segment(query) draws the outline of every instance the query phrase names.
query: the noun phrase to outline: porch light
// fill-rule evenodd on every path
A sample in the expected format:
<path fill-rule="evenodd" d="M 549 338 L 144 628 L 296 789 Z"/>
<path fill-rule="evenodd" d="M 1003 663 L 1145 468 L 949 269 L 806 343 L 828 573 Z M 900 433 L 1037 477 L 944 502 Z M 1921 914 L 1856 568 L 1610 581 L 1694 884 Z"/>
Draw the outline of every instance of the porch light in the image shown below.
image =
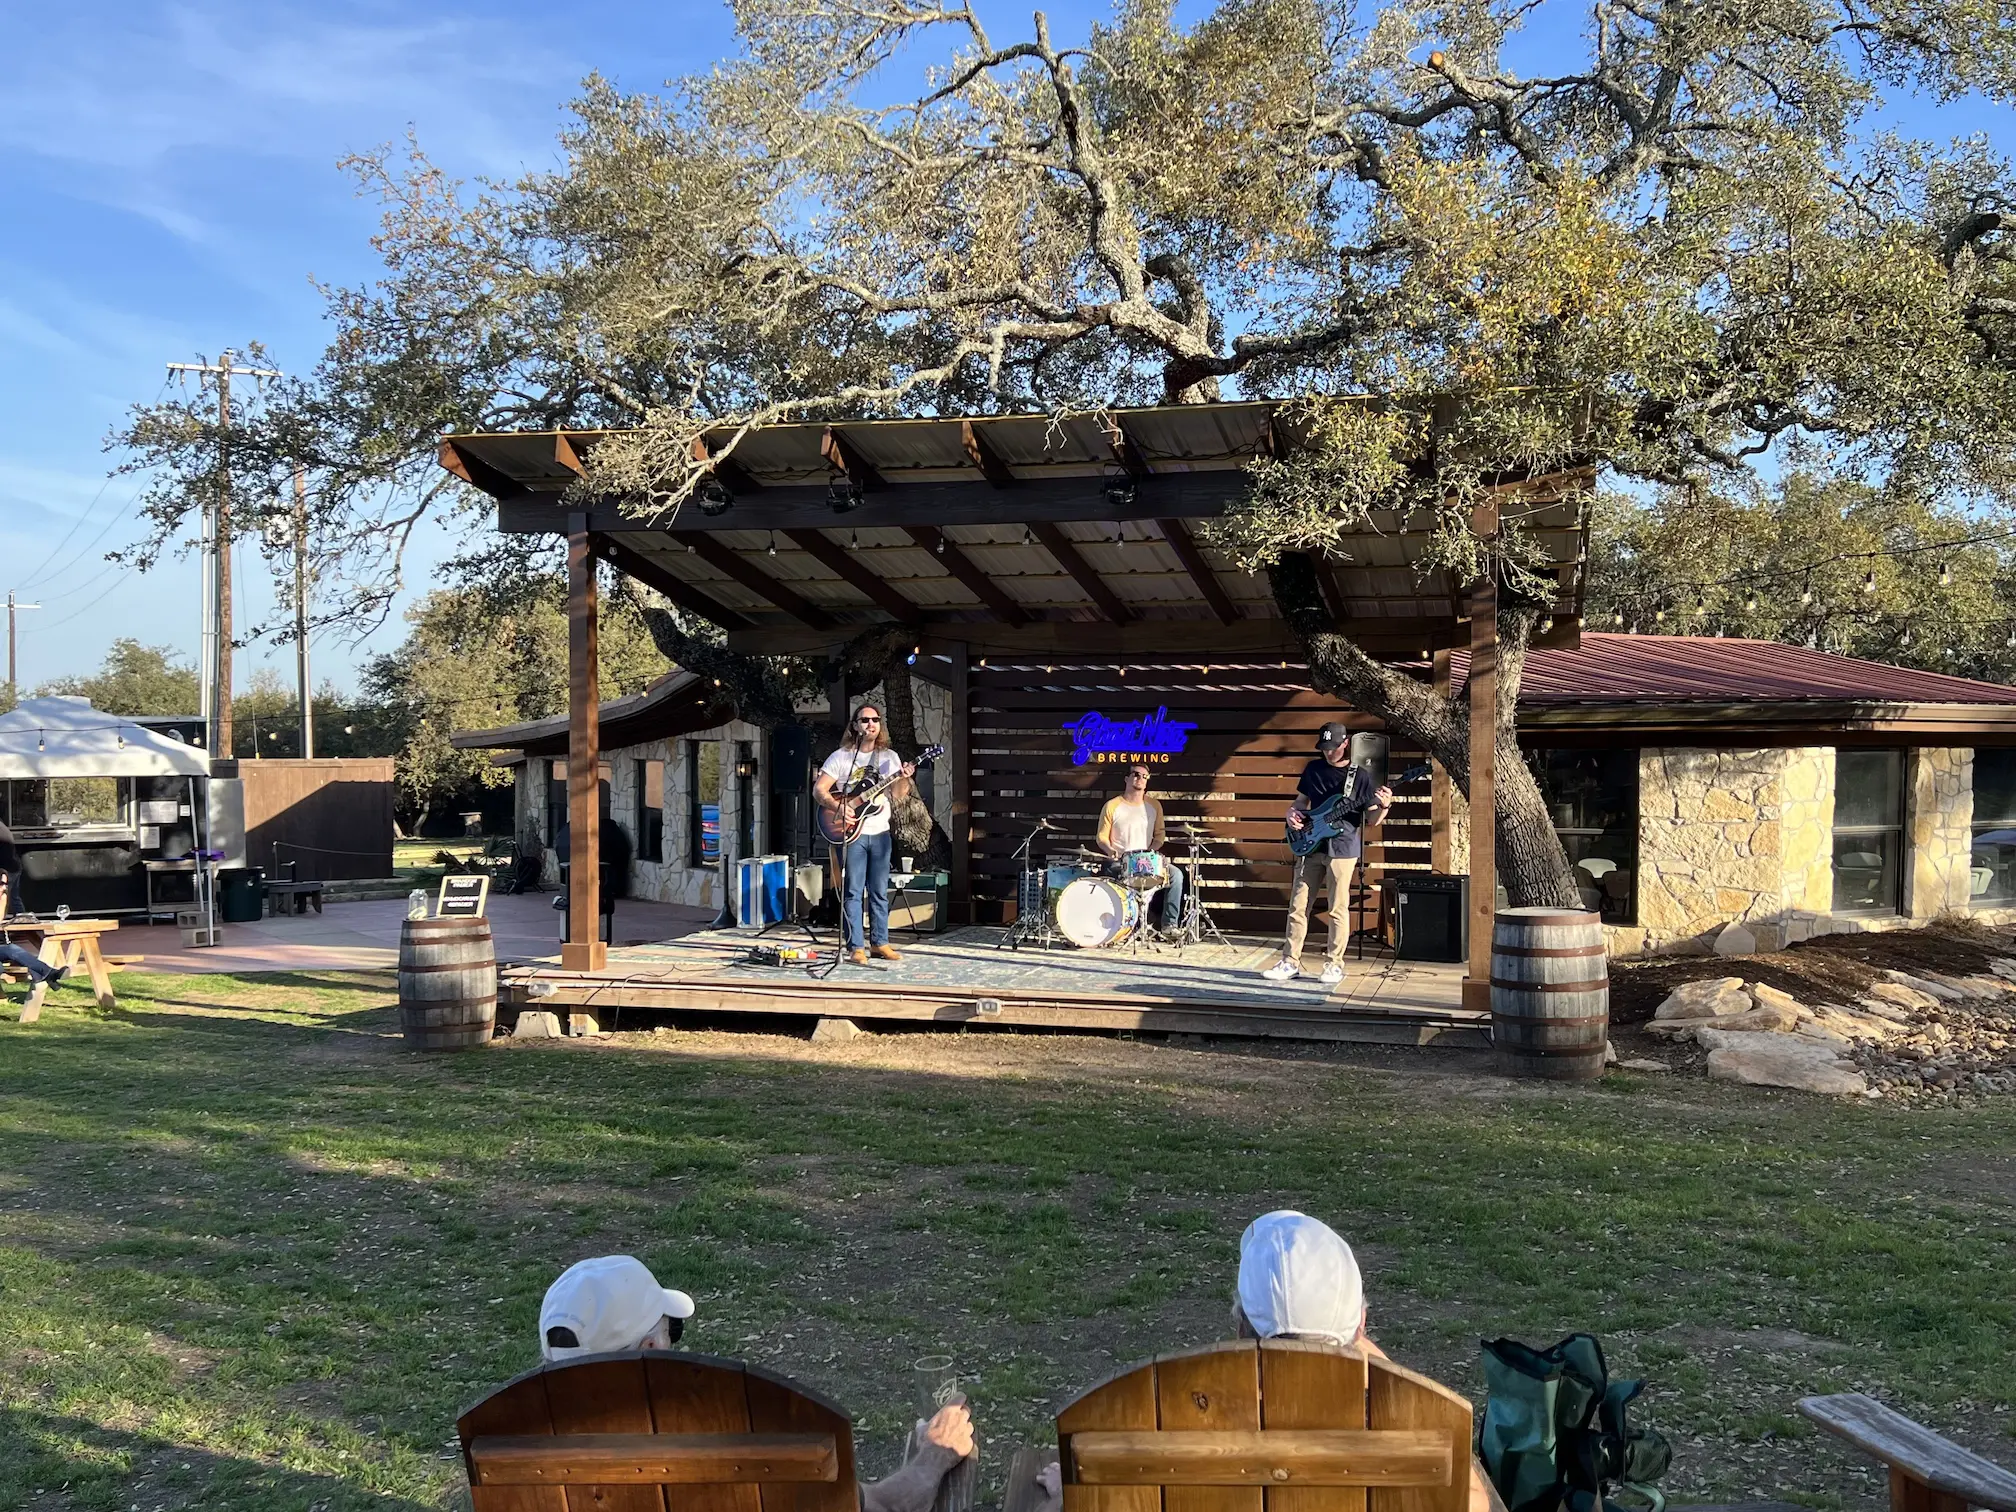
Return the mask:
<path fill-rule="evenodd" d="M 720 515 L 734 504 L 734 494 L 717 478 L 710 475 L 699 485 L 695 495 L 696 502 L 702 513 L 711 517 Z"/>

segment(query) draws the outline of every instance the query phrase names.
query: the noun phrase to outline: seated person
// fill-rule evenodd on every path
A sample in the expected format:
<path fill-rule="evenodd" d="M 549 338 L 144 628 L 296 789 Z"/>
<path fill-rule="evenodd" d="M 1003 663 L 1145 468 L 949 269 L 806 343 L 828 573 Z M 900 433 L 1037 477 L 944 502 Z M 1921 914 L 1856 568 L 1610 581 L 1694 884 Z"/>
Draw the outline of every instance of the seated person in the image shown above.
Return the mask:
<path fill-rule="evenodd" d="M 1095 836 L 1096 847 L 1116 865 L 1129 853 L 1143 851 L 1160 854 L 1167 840 L 1161 804 L 1146 794 L 1152 773 L 1144 763 L 1131 763 L 1124 771 L 1122 793 L 1103 805 Z M 1180 926 L 1182 903 L 1188 879 L 1180 868 L 1170 865 L 1168 885 L 1161 891 L 1160 929 L 1172 933 Z"/>
<path fill-rule="evenodd" d="M 683 1292 L 661 1287 L 647 1267 L 632 1256 L 593 1257 L 570 1266 L 549 1288 L 542 1303 L 539 1325 L 542 1355 L 549 1362 L 634 1349 L 672 1349 L 681 1339 L 685 1322 L 696 1311 L 693 1299 Z M 859 1488 L 862 1512 L 928 1512 L 946 1475 L 975 1452 L 970 1412 L 963 1402 L 941 1408 L 924 1426 L 923 1441 L 913 1458 L 890 1476 Z"/>
<path fill-rule="evenodd" d="M 1280 1209 L 1255 1220 L 1242 1234 L 1233 1313 L 1234 1328 L 1240 1338 L 1287 1338 L 1320 1341 L 1356 1349 L 1369 1356 L 1389 1358 L 1367 1333 L 1362 1277 L 1350 1246 L 1324 1223 L 1298 1212 Z M 1036 1478 L 1046 1497 L 1037 1512 L 1055 1512 L 1061 1504 L 1061 1469 L 1054 1463 L 1044 1466 Z M 1481 1471 L 1473 1461 L 1470 1479 L 1470 1512 L 1487 1512 L 1493 1501 Z"/>
<path fill-rule="evenodd" d="M 67 974 L 67 967 L 48 965 L 38 954 L 6 937 L 4 923 L 0 923 L 0 962 L 20 968 L 28 975 L 32 990 L 41 986 L 61 984 Z M 0 922 L 13 912 L 8 875 L 0 871 Z"/>

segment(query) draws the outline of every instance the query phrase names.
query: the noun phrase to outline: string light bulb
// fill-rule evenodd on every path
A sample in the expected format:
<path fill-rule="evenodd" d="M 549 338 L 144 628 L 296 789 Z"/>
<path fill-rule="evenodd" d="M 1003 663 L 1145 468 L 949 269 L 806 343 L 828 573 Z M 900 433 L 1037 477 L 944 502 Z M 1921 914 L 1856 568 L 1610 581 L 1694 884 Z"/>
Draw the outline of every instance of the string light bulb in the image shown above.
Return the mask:
<path fill-rule="evenodd" d="M 1939 583 L 1942 588 L 1952 586 L 1952 576 L 1950 560 L 1942 560 Z"/>
<path fill-rule="evenodd" d="M 1746 612 L 1754 613 L 1758 607 L 1758 599 L 1754 592 L 1746 597 L 1745 606 Z"/>
<path fill-rule="evenodd" d="M 1802 591 L 1800 600 L 1802 607 L 1809 606 L 1813 603 L 1813 593 L 1809 582 Z"/>
<path fill-rule="evenodd" d="M 778 554 L 776 539 L 776 533 L 773 528 L 769 534 L 769 538 L 767 550 L 767 555 L 774 557 Z"/>
<path fill-rule="evenodd" d="M 946 538 L 942 532 L 938 535 L 934 549 L 936 554 L 940 556 L 944 556 L 946 549 Z"/>
<path fill-rule="evenodd" d="M 858 527 L 850 531 L 850 550 L 858 550 L 860 545 L 858 535 Z"/>
<path fill-rule="evenodd" d="M 1872 566 L 1866 574 L 1863 586 L 1864 594 L 1873 594 L 1876 590 L 1876 575 Z"/>

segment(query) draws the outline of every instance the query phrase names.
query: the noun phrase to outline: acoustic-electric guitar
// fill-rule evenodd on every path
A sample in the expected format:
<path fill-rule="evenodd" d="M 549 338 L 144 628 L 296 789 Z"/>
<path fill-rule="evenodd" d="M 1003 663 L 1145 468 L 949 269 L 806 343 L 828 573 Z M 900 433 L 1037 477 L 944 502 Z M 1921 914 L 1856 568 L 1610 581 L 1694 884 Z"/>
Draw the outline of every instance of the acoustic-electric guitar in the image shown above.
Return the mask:
<path fill-rule="evenodd" d="M 1370 799 L 1354 803 L 1346 803 L 1347 790 L 1341 789 L 1310 809 L 1300 830 L 1290 826 L 1286 830 L 1287 844 L 1297 858 L 1310 855 L 1323 843 L 1339 834 L 1345 824 L 1356 826 L 1372 803 Z M 1421 762 L 1404 770 L 1390 785 L 1397 787 L 1431 775 L 1432 765 Z"/>
<path fill-rule="evenodd" d="M 864 773 L 858 785 L 850 790 L 836 790 L 839 807 L 834 812 L 821 807 L 816 812 L 816 825 L 822 838 L 830 844 L 843 847 L 852 843 L 859 835 L 862 825 L 884 793 L 904 777 L 899 773 L 871 783 L 872 773 Z M 946 752 L 944 745 L 931 745 L 919 752 L 912 763 L 919 769 L 932 764 Z"/>

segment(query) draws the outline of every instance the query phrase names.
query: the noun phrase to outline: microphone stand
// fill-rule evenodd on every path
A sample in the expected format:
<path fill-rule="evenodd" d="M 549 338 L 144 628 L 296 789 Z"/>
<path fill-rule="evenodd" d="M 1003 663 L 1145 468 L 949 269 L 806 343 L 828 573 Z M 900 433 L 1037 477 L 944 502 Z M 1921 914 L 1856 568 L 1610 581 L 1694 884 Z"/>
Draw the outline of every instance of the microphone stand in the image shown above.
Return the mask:
<path fill-rule="evenodd" d="M 1025 943 L 1048 947 L 1064 940 L 1054 928 L 1044 894 L 1046 870 L 1030 865 L 1030 853 L 1039 836 L 1058 831 L 1046 820 L 1040 818 L 1014 854 L 1022 864 L 1018 872 L 1017 903 L 1017 918 L 996 948 L 1018 949 Z"/>

